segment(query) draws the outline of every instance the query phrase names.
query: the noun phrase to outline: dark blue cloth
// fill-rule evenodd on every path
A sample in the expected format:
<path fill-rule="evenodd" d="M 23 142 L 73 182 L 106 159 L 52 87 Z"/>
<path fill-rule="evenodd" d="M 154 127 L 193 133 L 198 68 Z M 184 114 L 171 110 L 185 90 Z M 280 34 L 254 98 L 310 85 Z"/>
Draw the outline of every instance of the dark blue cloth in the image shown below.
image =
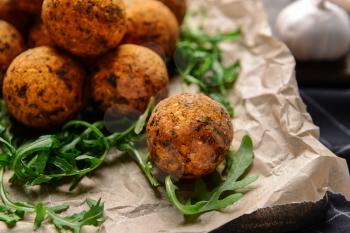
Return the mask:
<path fill-rule="evenodd" d="M 350 164 L 350 89 L 308 88 L 301 88 L 300 93 L 314 121 L 314 123 L 320 127 L 321 139 L 320 137 L 321 142 L 325 145 L 337 155 L 347 160 L 349 166 Z M 325 213 L 323 220 L 307 229 L 298 231 L 304 233 L 350 233 L 350 202 L 348 202 L 341 195 L 329 194 L 329 202 L 327 210 Z"/>
<path fill-rule="evenodd" d="M 314 232 L 317 233 L 321 232 L 326 233 L 335 233 L 333 232 L 342 233 L 349 233 L 350 231 L 350 206 L 349 202 L 346 201 L 344 197 L 337 195 L 332 195 L 330 199 L 330 202 L 326 220 L 314 227 Z"/>
<path fill-rule="evenodd" d="M 320 141 L 337 155 L 346 159 L 349 165 L 350 163 L 350 89 L 326 89 L 304 88 L 299 91 L 308 108 L 308 112 L 311 114 L 315 124 L 320 127 L 321 136 Z"/>
<path fill-rule="evenodd" d="M 349 202 L 347 202 L 343 196 L 334 194 L 329 194 L 328 196 L 329 198 L 328 209 L 323 219 L 317 224 L 309 228 L 295 233 L 350 233 L 350 206 Z"/>

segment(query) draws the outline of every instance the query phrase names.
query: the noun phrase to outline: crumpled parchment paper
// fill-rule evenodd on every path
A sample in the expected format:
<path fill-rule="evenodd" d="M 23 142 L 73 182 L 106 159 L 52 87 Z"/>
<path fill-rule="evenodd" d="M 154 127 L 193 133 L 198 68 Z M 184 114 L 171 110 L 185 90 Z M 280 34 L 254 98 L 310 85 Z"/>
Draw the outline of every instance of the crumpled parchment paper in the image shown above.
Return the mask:
<path fill-rule="evenodd" d="M 111 153 L 106 164 L 90 177 L 84 179 L 79 188 L 70 194 L 66 185 L 58 187 L 24 190 L 19 187 L 10 187 L 11 196 L 20 200 L 41 200 L 50 205 L 66 203 L 71 206 L 70 212 L 81 210 L 83 200 L 88 197 L 97 199 L 101 197 L 105 203 L 105 214 L 107 219 L 104 225 L 98 230 L 92 227 L 84 228 L 84 232 L 117 233 L 136 232 L 208 232 L 238 217 L 261 208 L 292 203 L 313 202 L 320 200 L 327 191 L 341 193 L 350 199 L 350 179 L 346 162 L 342 159 L 337 157 L 318 141 L 319 130 L 313 123 L 298 93 L 294 70 L 295 62 L 287 48 L 271 36 L 262 2 L 255 0 L 190 0 L 190 11 L 205 10 L 207 19 L 203 22 L 208 31 L 228 31 L 240 26 L 244 35 L 237 43 L 229 43 L 222 45 L 225 50 L 225 60 L 229 62 L 240 57 L 243 68 L 239 79 L 230 97 L 236 111 L 236 116 L 233 121 L 235 129 L 235 137 L 232 147 L 237 149 L 242 137 L 247 133 L 253 138 L 254 144 L 255 161 L 250 173 L 259 175 L 259 180 L 252 185 L 240 201 L 221 212 L 212 212 L 201 216 L 196 224 L 185 224 L 183 217 L 166 199 L 163 191 L 156 193 L 152 190 L 137 165 L 127 156 L 119 156 L 115 151 Z M 28 216 L 28 222 L 19 222 L 15 228 L 9 229 L 1 223 L 0 232 L 10 232 L 15 233 L 32 232 L 32 216 Z M 178 79 L 173 79 L 169 92 L 173 94 L 184 90 Z M 54 226 L 46 224 L 37 232 L 43 233 L 55 232 Z"/>

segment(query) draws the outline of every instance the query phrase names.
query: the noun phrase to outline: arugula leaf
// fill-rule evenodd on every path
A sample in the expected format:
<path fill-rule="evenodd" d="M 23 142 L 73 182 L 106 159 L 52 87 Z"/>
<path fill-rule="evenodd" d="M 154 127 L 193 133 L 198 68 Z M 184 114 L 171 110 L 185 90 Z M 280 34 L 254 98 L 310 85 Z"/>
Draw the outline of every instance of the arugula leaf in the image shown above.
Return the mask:
<path fill-rule="evenodd" d="M 5 153 L 1 153 L 0 156 L 0 166 L 9 166 L 11 162 L 11 158 L 9 154 Z"/>
<path fill-rule="evenodd" d="M 230 152 L 229 158 L 232 159 L 232 163 L 230 167 L 227 168 L 228 176 L 227 174 L 227 179 L 233 180 L 235 181 L 243 175 L 246 170 L 250 167 L 253 161 L 253 143 L 250 137 L 246 135 L 246 136 L 243 137 L 241 144 L 238 150 L 235 155 L 231 153 Z"/>
<path fill-rule="evenodd" d="M 135 147 L 133 142 L 129 142 L 118 146 L 119 150 L 128 152 L 133 154 L 134 159 L 138 164 L 142 171 L 143 171 L 152 187 L 156 187 L 160 186 L 160 184 L 157 179 L 152 173 L 153 167 L 151 160 L 150 154 L 149 153 Z"/>
<path fill-rule="evenodd" d="M 53 179 L 52 177 L 45 175 L 39 175 L 39 176 L 35 178 L 31 181 L 29 182 L 28 180 L 27 184 L 32 186 L 39 185 L 46 183 L 47 183 Z"/>
<path fill-rule="evenodd" d="M 58 205 L 53 207 L 49 207 L 47 208 L 55 213 L 60 213 L 67 210 L 68 208 L 69 210 L 69 205 L 63 204 L 62 205 Z"/>
<path fill-rule="evenodd" d="M 57 148 L 59 144 L 58 138 L 56 136 L 52 135 L 47 135 L 41 137 L 35 141 L 34 142 L 25 144 L 17 149 L 13 156 L 14 157 L 12 163 L 12 168 L 14 171 L 16 176 L 20 178 L 24 178 L 27 176 L 27 172 L 32 173 L 32 170 L 27 167 L 29 166 L 23 166 L 24 164 L 24 159 L 33 154 L 49 151 L 54 148 Z"/>
<path fill-rule="evenodd" d="M 136 123 L 135 128 L 134 130 L 135 134 L 139 135 L 144 129 L 147 123 L 148 118 L 155 105 L 155 101 L 153 96 L 150 100 L 150 101 L 145 112 L 141 115 Z"/>
<path fill-rule="evenodd" d="M 102 126 L 100 121 L 93 124 L 82 121 L 71 121 L 62 128 L 66 132 L 56 135 L 47 135 L 39 137 L 38 139 L 20 146 L 14 153 L 12 160 L 12 168 L 15 173 L 12 180 L 20 180 L 30 185 L 38 185 L 42 184 L 65 177 L 76 177 L 80 179 L 100 166 L 106 158 L 110 148 L 110 144 L 99 128 Z M 69 136 L 69 142 L 66 137 L 67 133 Z M 0 156 L 5 160 L 5 157 Z M 77 181 L 78 179 L 73 180 Z"/>
<path fill-rule="evenodd" d="M 2 204 L 0 204 L 0 221 L 2 221 L 9 225 L 14 225 L 19 221 L 23 219 L 23 216 L 20 214 L 12 210 L 6 206 Z"/>
<path fill-rule="evenodd" d="M 88 203 L 90 208 L 88 211 L 83 211 L 79 213 L 64 217 L 61 217 L 55 214 L 51 209 L 47 209 L 47 213 L 50 220 L 55 226 L 60 231 L 65 229 L 72 230 L 73 233 L 80 233 L 82 227 L 88 225 L 96 226 L 97 227 L 103 224 L 104 220 L 103 212 L 104 206 L 104 204 L 99 199 L 96 203 L 91 200 L 86 200 L 86 203 Z"/>
<path fill-rule="evenodd" d="M 221 96 L 221 95 L 216 93 L 213 93 L 209 94 L 210 97 L 216 101 L 222 104 L 227 110 L 231 117 L 235 116 L 234 115 L 234 109 L 229 101 Z"/>
<path fill-rule="evenodd" d="M 89 211 L 85 212 L 82 220 L 80 221 L 82 226 L 86 225 L 99 226 L 103 224 L 105 220 L 103 214 L 104 205 L 101 201 L 101 199 L 100 198 L 97 202 L 91 199 L 87 199 L 86 202 L 89 205 L 90 209 Z"/>
<path fill-rule="evenodd" d="M 34 229 L 37 230 L 41 226 L 43 221 L 45 220 L 46 214 L 46 209 L 42 203 L 38 203 L 35 207 L 36 217 L 34 223 Z"/>
<path fill-rule="evenodd" d="M 253 163 L 253 146 L 251 138 L 248 136 L 244 136 L 239 150 L 235 153 L 229 153 L 228 158 L 227 166 L 225 170 L 226 176 L 222 182 L 211 191 L 208 191 L 206 185 L 202 179 L 197 180 L 195 184 L 195 198 L 197 202 L 193 204 L 189 201 L 185 204 L 181 203 L 176 194 L 177 187 L 173 183 L 170 176 L 165 179 L 166 191 L 168 198 L 174 205 L 178 209 L 185 215 L 199 215 L 211 211 L 223 209 L 239 200 L 243 195 L 243 193 L 237 191 L 246 187 L 258 179 L 258 176 L 250 176 L 239 180 Z"/>
<path fill-rule="evenodd" d="M 65 229 L 70 230 L 74 233 L 80 233 L 83 226 L 90 225 L 98 227 L 103 224 L 104 220 L 103 212 L 104 210 L 104 205 L 101 200 L 96 201 L 89 199 L 85 200 L 89 207 L 89 210 L 74 214 L 69 216 L 63 217 L 57 214 L 68 209 L 70 207 L 66 205 L 62 205 L 51 207 L 46 207 L 40 202 L 34 205 L 30 203 L 24 202 L 14 202 L 10 200 L 6 193 L 3 182 L 4 168 L 0 168 L 0 196 L 3 203 L 0 206 L 0 220 L 10 225 L 15 225 L 19 221 L 23 220 L 24 214 L 27 213 L 36 213 L 34 224 L 34 230 L 38 229 L 46 219 L 50 220 L 54 224 L 59 231 Z"/>
<path fill-rule="evenodd" d="M 44 172 L 47 162 L 49 158 L 49 154 L 46 152 L 41 152 L 39 153 L 31 159 L 29 163 L 28 162 L 28 167 L 30 167 L 34 173 L 38 173 L 40 174 Z"/>
<path fill-rule="evenodd" d="M 179 188 L 173 184 L 170 176 L 167 176 L 165 180 L 166 190 L 166 191 L 168 198 L 175 207 L 185 215 L 195 215 L 200 213 L 199 209 L 200 210 L 207 202 L 208 201 L 200 201 L 195 204 L 191 204 L 189 201 L 187 204 L 182 204 L 179 200 L 176 195 L 176 190 Z"/>

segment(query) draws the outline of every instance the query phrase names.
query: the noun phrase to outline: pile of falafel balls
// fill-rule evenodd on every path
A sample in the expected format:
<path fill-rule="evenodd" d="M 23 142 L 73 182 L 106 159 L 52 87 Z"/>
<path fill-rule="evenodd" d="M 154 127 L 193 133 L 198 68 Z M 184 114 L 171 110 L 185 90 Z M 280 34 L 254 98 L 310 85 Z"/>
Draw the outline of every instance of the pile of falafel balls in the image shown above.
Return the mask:
<path fill-rule="evenodd" d="M 179 25 L 183 19 L 186 11 L 186 5 L 185 0 L 165 0 L 161 1 L 149 0 L 0 0 L 0 21 L 1 80 L 3 80 L 3 97 L 10 114 L 18 121 L 30 127 L 47 129 L 59 125 L 76 116 L 83 108 L 89 97 L 104 112 L 113 105 L 117 110 L 126 112 L 131 108 L 143 112 L 152 96 L 165 97 L 168 80 L 168 71 L 163 59 L 172 56 L 179 37 Z M 95 66 L 94 70 L 89 68 Z"/>
<path fill-rule="evenodd" d="M 21 123 L 29 127 L 41 129 L 50 129 L 76 117 L 90 101 L 100 111 L 105 112 L 111 108 L 121 114 L 136 110 L 143 113 L 151 97 L 155 96 L 158 101 L 166 97 L 169 77 L 165 61 L 173 56 L 179 37 L 179 29 L 186 12 L 186 0 L 0 0 L 0 74 L 3 98 L 11 116 Z M 156 108 L 151 117 L 147 127 L 148 147 L 155 162 L 166 173 L 181 173 L 181 176 L 191 178 L 212 172 L 223 160 L 229 149 L 233 136 L 232 124 L 229 115 L 223 106 L 202 95 L 185 94 L 162 101 Z"/>

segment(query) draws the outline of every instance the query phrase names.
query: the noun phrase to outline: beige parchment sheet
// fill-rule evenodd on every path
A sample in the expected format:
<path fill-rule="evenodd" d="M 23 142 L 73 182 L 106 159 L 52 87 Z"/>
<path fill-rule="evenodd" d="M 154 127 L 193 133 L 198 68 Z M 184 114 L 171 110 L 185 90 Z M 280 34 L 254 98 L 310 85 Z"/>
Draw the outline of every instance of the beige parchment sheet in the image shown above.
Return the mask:
<path fill-rule="evenodd" d="M 236 116 L 233 121 L 235 128 L 235 137 L 232 147 L 237 149 L 243 135 L 248 133 L 254 140 L 255 161 L 250 173 L 259 175 L 259 180 L 251 186 L 249 191 L 240 201 L 221 212 L 206 213 L 194 224 L 185 224 L 182 215 L 170 205 L 163 192 L 157 194 L 153 192 L 137 165 L 126 156 L 120 158 L 115 151 L 111 153 L 106 164 L 90 177 L 84 179 L 81 185 L 72 193 L 67 192 L 67 187 L 51 188 L 43 187 L 41 191 L 34 189 L 25 191 L 15 186 L 9 189 L 12 196 L 19 199 L 41 200 L 50 205 L 66 203 L 72 206 L 69 212 L 81 210 L 83 200 L 88 197 L 97 199 L 101 197 L 105 203 L 105 215 L 107 219 L 104 225 L 99 229 L 87 227 L 84 232 L 118 233 L 137 232 L 208 232 L 238 217 L 261 208 L 292 203 L 319 201 L 327 191 L 341 193 L 350 199 L 350 179 L 346 162 L 333 154 L 318 141 L 320 131 L 313 123 L 298 93 L 294 70 L 294 60 L 287 48 L 271 36 L 262 2 L 258 0 L 190 0 L 191 11 L 203 10 L 207 11 L 207 19 L 204 23 L 208 30 L 214 32 L 219 30 L 228 31 L 240 26 L 244 34 L 241 40 L 234 44 L 228 43 L 223 45 L 227 63 L 240 57 L 242 65 L 242 72 L 230 98 L 235 107 Z M 20 222 L 15 228 L 9 229 L 1 222 L 0 232 L 23 233 L 32 232 L 31 215 L 27 222 Z M 173 79 L 170 90 L 171 94 L 184 90 L 178 79 Z M 46 224 L 37 232 L 43 233 L 56 232 L 53 226 Z"/>

